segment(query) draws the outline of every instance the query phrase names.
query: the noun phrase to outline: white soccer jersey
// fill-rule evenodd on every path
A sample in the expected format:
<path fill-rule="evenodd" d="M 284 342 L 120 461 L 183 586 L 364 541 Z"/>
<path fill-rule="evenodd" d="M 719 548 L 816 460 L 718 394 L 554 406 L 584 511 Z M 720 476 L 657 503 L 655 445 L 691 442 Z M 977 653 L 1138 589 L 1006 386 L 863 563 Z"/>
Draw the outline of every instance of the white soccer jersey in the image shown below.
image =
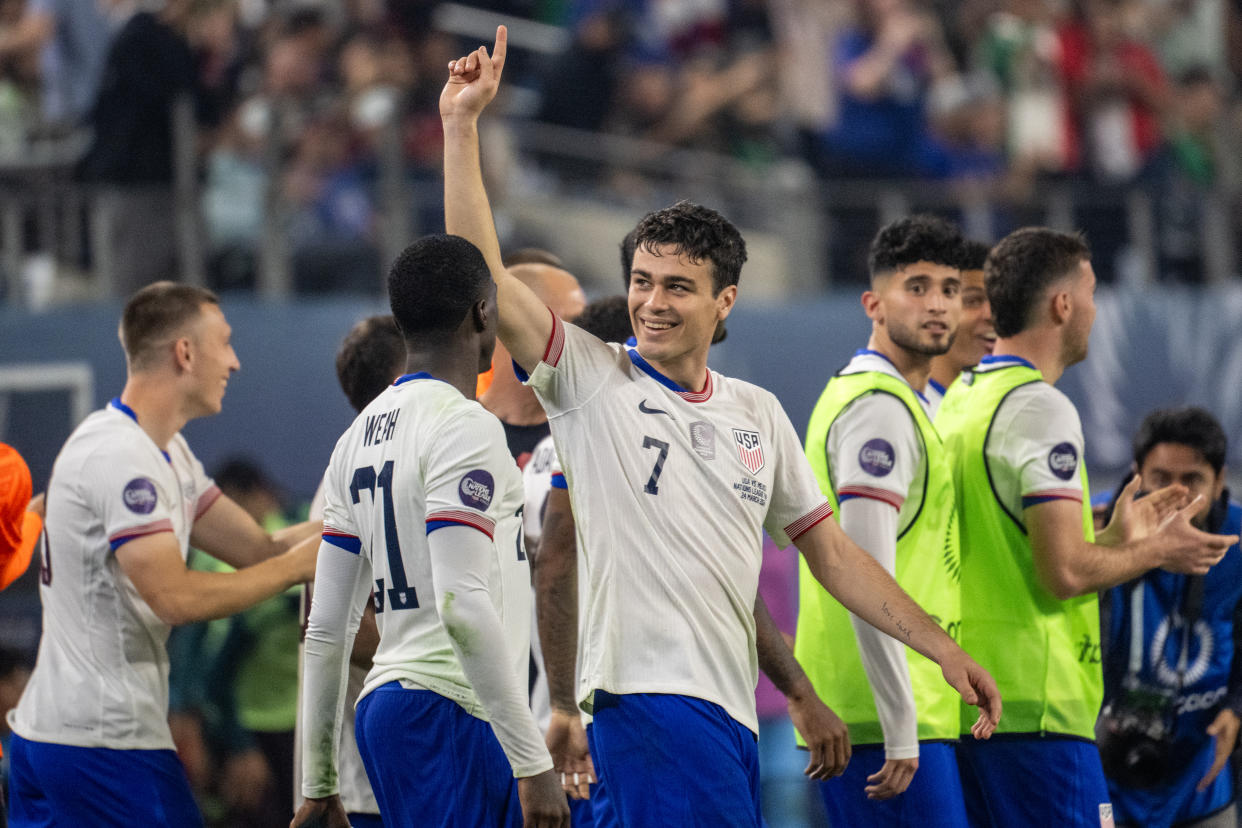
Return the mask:
<path fill-rule="evenodd" d="M 380 643 L 360 697 L 393 680 L 431 690 L 456 702 L 477 718 L 489 718 L 464 674 L 437 611 L 426 532 L 445 524 L 464 524 L 492 537 L 496 558 L 489 577 L 489 594 L 503 627 L 510 666 L 525 687 L 528 671 L 530 576 L 521 536 L 522 482 L 513 458 L 507 453 L 500 421 L 452 386 L 422 373 L 404 376 L 369 404 L 337 443 L 326 476 L 324 538 L 361 554 L 370 566 Z"/>
<path fill-rule="evenodd" d="M 171 749 L 173 744 L 168 724 L 169 664 L 166 643 L 170 629 L 144 601 L 112 553 L 124 543 L 152 533 L 172 532 L 183 560 L 187 557 L 192 526 L 220 494 L 180 434 L 173 437 L 165 454 L 140 427 L 133 413 L 117 399 L 85 420 L 72 434 L 56 459 L 47 492 L 47 516 L 40 591 L 43 608 L 43 631 L 35 668 L 19 704 L 8 716 L 11 729 L 25 739 L 75 746 L 126 749 Z"/>
<path fill-rule="evenodd" d="M 543 359 L 528 380 L 547 411 L 571 494 L 578 533 L 580 570 L 585 570 L 587 587 L 580 596 L 579 697 L 585 711 L 592 712 L 594 691 L 685 694 L 719 704 L 735 719 L 757 732 L 754 694 L 757 671 L 753 614 L 765 527 L 780 547 L 832 513 L 806 461 L 796 433 L 774 396 L 758 387 L 708 371 L 702 391 L 687 392 L 656 371 L 634 349 L 608 344 L 553 317 L 553 330 Z"/>
<path fill-rule="evenodd" d="M 902 401 L 889 394 L 871 394 L 854 401 L 842 411 L 828 431 L 827 452 L 833 484 L 839 502 L 854 497 L 864 497 L 886 502 L 898 510 L 898 537 L 921 511 L 923 493 L 921 485 L 912 488 L 912 482 L 924 480 L 926 463 L 921 440 L 912 417 Z M 905 379 L 890 360 L 874 351 L 859 351 L 841 372 L 846 375 L 867 372 L 885 373 L 906 384 Z M 920 395 L 926 411 L 928 402 Z"/>
<path fill-rule="evenodd" d="M 1000 501 L 1015 519 L 1020 521 L 1025 507 L 1054 499 L 1067 499 L 1081 502 L 1083 495 L 1079 464 L 1084 462 L 1084 441 L 1081 423 L 1076 408 L 1066 395 L 1047 382 L 1034 382 L 1015 389 L 1004 399 L 996 412 L 985 449 L 992 481 Z M 1022 361 L 1013 356 L 986 357 L 974 371 L 980 374 Z"/>
<path fill-rule="evenodd" d="M 549 435 L 537 444 L 522 472 L 525 496 L 524 517 L 524 535 L 532 560 L 537 558 L 549 493 L 554 488 L 566 489 L 566 484 L 553 438 Z M 536 607 L 532 604 L 530 651 L 534 674 L 530 685 L 530 704 L 535 720 L 541 731 L 546 733 L 551 715 L 550 698 L 545 666 L 539 639 Z"/>

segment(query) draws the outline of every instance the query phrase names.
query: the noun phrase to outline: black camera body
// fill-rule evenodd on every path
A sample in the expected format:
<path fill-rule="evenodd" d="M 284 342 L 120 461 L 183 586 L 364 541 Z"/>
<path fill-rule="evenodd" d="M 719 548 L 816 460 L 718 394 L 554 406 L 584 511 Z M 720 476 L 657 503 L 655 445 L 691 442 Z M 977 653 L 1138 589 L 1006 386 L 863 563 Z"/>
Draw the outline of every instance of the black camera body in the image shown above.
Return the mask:
<path fill-rule="evenodd" d="M 1176 693 L 1171 689 L 1138 682 L 1127 682 L 1127 687 L 1116 697 L 1105 703 L 1096 725 L 1096 737 L 1105 774 L 1123 786 L 1138 789 L 1154 788 L 1173 778 L 1183 769 L 1174 758 L 1174 733 L 1176 718 Z"/>

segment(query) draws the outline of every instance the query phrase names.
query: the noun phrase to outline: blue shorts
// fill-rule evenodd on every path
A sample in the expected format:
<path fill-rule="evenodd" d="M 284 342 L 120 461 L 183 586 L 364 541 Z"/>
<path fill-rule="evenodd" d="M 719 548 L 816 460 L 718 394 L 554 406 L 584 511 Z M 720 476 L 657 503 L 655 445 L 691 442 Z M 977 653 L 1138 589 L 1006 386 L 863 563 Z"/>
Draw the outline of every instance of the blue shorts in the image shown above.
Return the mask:
<path fill-rule="evenodd" d="M 887 800 L 869 800 L 866 795 L 867 777 L 879 771 L 885 760 L 883 746 L 871 745 L 854 748 L 849 764 L 841 776 L 818 783 L 831 826 L 882 825 L 896 828 L 958 828 L 965 825 L 967 820 L 964 797 L 953 744 L 944 742 L 921 742 L 918 768 L 906 792 Z"/>
<path fill-rule="evenodd" d="M 571 823 L 572 828 L 594 828 L 595 824 L 593 813 L 593 805 L 595 790 L 592 786 L 592 799 L 584 800 L 569 800 Z"/>
<path fill-rule="evenodd" d="M 1112 818 L 1112 810 L 1097 747 L 1093 742 L 1069 737 L 1010 736 L 1000 735 L 986 741 L 967 738 L 958 743 L 959 767 L 970 825 L 974 828 L 989 826 L 1008 828 L 1063 828 L 1099 828 Z"/>
<path fill-rule="evenodd" d="M 599 828 L 663 828 L 667 826 L 701 826 L 751 828 L 761 825 L 758 752 L 755 734 L 714 703 L 688 696 L 665 694 L 636 694 L 616 695 L 596 690 L 594 719 L 587 732 L 598 781 L 592 800 L 595 825 Z"/>
<path fill-rule="evenodd" d="M 397 682 L 389 682 L 361 698 L 356 707 L 355 732 L 359 751 L 386 825 L 452 828 L 482 826 L 522 826 L 522 817 L 516 782 L 509 763 L 489 723 L 468 714 L 460 705 L 430 690 L 407 690 Z"/>
<path fill-rule="evenodd" d="M 1160 787 L 1143 790 L 1124 788 L 1109 780 L 1108 785 L 1116 822 L 1138 824 L 1154 828 L 1201 820 L 1227 807 L 1234 800 L 1233 767 L 1227 763 L 1206 791 L 1198 792 L 1195 788 L 1214 762 L 1215 738 L 1209 738 L 1176 780 Z"/>
<path fill-rule="evenodd" d="M 384 828 L 382 817 L 380 815 L 359 813 L 349 813 L 347 816 L 350 824 L 350 828 Z"/>
<path fill-rule="evenodd" d="M 180 760 L 172 750 L 129 750 L 78 747 L 22 739 L 14 733 L 10 747 L 9 828 L 33 828 L 47 826 L 81 826 L 126 828 L 130 826 L 202 826 L 203 822 Z"/>

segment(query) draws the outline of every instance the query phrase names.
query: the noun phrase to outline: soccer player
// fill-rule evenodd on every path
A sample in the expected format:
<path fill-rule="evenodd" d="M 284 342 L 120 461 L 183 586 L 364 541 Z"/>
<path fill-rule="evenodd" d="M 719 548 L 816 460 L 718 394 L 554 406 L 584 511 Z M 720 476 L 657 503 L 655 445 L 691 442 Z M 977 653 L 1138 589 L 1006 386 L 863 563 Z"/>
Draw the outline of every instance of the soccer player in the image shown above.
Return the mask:
<path fill-rule="evenodd" d="M 568 805 L 529 709 L 525 684 L 529 655 L 530 579 L 521 536 L 522 483 L 497 420 L 473 400 L 478 373 L 489 364 L 495 340 L 496 305 L 486 263 L 471 243 L 454 236 L 428 236 L 414 243 L 394 262 L 389 279 L 390 305 L 407 344 L 406 373 L 366 407 L 335 447 L 326 477 L 324 532 L 306 645 L 304 695 L 303 794 L 307 797 L 293 824 L 347 824 L 337 791 L 335 760 L 347 655 L 363 606 L 372 592 L 380 638 L 372 669 L 358 700 L 355 728 L 359 748 L 386 825 L 534 825 L 560 826 L 568 822 Z"/>
<path fill-rule="evenodd" d="M 171 625 L 229 616 L 313 576 L 316 523 L 303 523 L 270 536 L 213 484 L 179 432 L 189 420 L 218 413 L 230 374 L 240 367 L 230 341 L 230 328 L 213 293 L 188 285 L 159 282 L 135 292 L 124 308 L 119 333 L 128 366 L 123 393 L 77 427 L 57 457 L 48 487 L 40 589 L 43 606 L 43 631 L 36 666 L 22 699 L 12 714 L 11 821 L 20 826 L 83 825 L 193 826 L 202 824 L 183 768 L 174 753 L 168 722 L 169 662 L 165 644 Z M 188 570 L 185 561 L 190 543 L 238 569 L 230 574 Z"/>
<path fill-rule="evenodd" d="M 1134 502 L 1138 476 L 1123 490 L 1112 523 L 1095 539 L 1089 502 L 1081 424 L 1071 401 L 1054 387 L 1066 368 L 1084 359 L 1095 312 L 1095 279 L 1087 246 L 1080 237 L 1043 228 L 1014 231 L 991 250 L 986 264 L 986 286 L 998 338 L 994 352 L 950 387 L 936 420 L 953 464 L 961 542 L 962 645 L 994 669 L 1007 709 L 999 729 L 1007 738 L 986 743 L 964 739 L 959 748 L 959 764 L 971 824 L 1005 826 L 1099 826 L 1112 815 L 1093 732 L 1102 692 L 1097 592 L 1157 567 L 1185 573 L 1204 573 L 1238 538 L 1202 532 L 1190 524 L 1201 504 L 1180 505 L 1186 490 L 1170 486 Z"/>
<path fill-rule="evenodd" d="M 932 357 L 930 375 L 923 393 L 928 402 L 930 416 L 934 419 L 946 390 L 964 369 L 976 366 L 982 358 L 991 353 L 995 344 L 996 336 L 985 288 L 983 266 L 990 248 L 982 242 L 964 240 L 960 264 L 962 285 L 961 296 L 961 317 L 951 347 L 944 353 Z"/>
<path fill-rule="evenodd" d="M 955 226 L 931 215 L 917 215 L 885 225 L 873 240 L 869 256 L 870 288 L 862 294 L 862 305 L 873 326 L 870 340 L 829 382 L 811 414 L 805 453 L 846 534 L 884 567 L 911 596 L 952 636 L 959 626 L 958 555 L 951 468 L 920 391 L 926 384 L 933 357 L 949 350 L 961 313 L 960 234 Z M 934 663 L 849 613 L 824 590 L 803 562 L 795 654 L 807 670 L 817 691 L 848 723 L 855 753 L 844 775 L 820 784 L 831 824 L 956 826 L 965 823 L 965 811 L 952 743 L 959 736 L 959 702 Z"/>
<path fill-rule="evenodd" d="M 477 243 L 498 285 L 499 334 L 548 411 L 578 522 L 584 583 L 577 700 L 594 718 L 588 734 L 600 785 L 593 807 L 600 823 L 635 825 L 708 824 L 759 825 L 754 608 L 764 527 L 781 547 L 795 541 L 818 578 L 853 611 L 937 661 L 946 679 L 983 710 L 974 729 L 988 736 L 1001 710 L 990 678 L 896 584 L 882 568 L 840 532 L 805 460 L 791 424 L 771 393 L 707 370 L 707 354 L 716 326 L 732 309 L 746 246 L 734 227 L 713 211 L 685 202 L 649 215 L 638 226 L 628 302 L 638 347 L 611 346 L 560 320 L 504 270 L 479 167 L 477 117 L 495 94 L 505 55 L 505 29 L 499 27 L 494 58 L 484 48 L 453 62 L 439 105 L 445 129 L 446 226 Z"/>

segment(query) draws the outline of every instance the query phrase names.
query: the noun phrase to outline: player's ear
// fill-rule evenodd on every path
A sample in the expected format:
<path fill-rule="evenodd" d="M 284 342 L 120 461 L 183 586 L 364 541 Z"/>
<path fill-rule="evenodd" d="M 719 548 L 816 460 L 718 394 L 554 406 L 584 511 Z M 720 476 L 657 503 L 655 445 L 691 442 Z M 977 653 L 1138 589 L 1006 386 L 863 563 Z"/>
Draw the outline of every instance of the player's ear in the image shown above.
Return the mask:
<path fill-rule="evenodd" d="M 179 337 L 173 341 L 172 346 L 173 354 L 173 358 L 178 369 L 184 371 L 189 371 L 192 365 L 193 359 L 193 343 L 189 337 Z"/>
<path fill-rule="evenodd" d="M 867 317 L 873 321 L 881 321 L 880 300 L 880 296 L 878 292 L 869 289 L 862 293 L 860 299 L 860 303 Z"/>
<path fill-rule="evenodd" d="M 718 320 L 723 320 L 728 316 L 736 300 L 737 294 L 737 285 L 728 285 L 717 294 L 716 299 L 718 314 Z"/>
<path fill-rule="evenodd" d="M 490 297 L 481 299 L 474 304 L 471 309 L 471 316 L 476 332 L 483 332 L 487 330 L 489 326 L 493 324 L 495 315 L 492 311 L 491 301 Z"/>
<path fill-rule="evenodd" d="M 1068 290 L 1056 290 L 1051 296 L 1048 304 L 1051 320 L 1057 324 L 1063 324 L 1068 320 L 1072 310 L 1072 298 Z"/>

